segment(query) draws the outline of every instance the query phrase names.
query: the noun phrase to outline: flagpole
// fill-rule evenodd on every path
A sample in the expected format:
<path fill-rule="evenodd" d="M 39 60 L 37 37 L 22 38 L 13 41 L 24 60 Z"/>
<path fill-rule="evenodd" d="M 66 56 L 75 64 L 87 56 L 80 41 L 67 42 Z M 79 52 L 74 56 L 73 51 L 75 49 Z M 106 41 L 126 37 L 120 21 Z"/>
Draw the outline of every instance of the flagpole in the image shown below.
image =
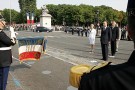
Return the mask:
<path fill-rule="evenodd" d="M 10 1 L 10 27 L 11 25 L 11 0 Z"/>

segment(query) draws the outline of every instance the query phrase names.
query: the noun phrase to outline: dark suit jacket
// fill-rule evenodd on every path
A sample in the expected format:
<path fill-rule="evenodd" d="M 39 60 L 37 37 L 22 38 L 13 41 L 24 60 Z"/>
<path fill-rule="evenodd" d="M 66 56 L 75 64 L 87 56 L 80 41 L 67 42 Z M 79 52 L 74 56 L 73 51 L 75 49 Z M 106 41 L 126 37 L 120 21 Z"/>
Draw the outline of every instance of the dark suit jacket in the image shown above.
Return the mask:
<path fill-rule="evenodd" d="M 78 90 L 135 90 L 135 51 L 134 51 L 128 61 L 125 63 L 117 65 L 109 65 L 104 67 L 91 72 L 92 73 L 85 74 L 82 76 L 79 88 Z"/>
<path fill-rule="evenodd" d="M 12 57 L 11 50 L 0 50 L 0 67 L 3 67 L 10 66 L 10 65 L 12 62 Z M 14 45 L 14 44 L 8 36 L 2 31 L 0 33 L 0 48 L 5 47 L 10 47 L 8 46 Z"/>
<path fill-rule="evenodd" d="M 112 36 L 111 41 L 116 41 L 116 39 L 119 39 L 119 28 L 117 27 L 112 28 L 111 26 L 111 28 Z"/>
<path fill-rule="evenodd" d="M 111 41 L 111 35 L 112 37 L 111 33 L 111 29 L 108 27 L 106 27 L 106 30 L 103 26 L 101 29 L 101 39 L 100 40 L 102 44 L 108 44 L 109 41 Z"/>

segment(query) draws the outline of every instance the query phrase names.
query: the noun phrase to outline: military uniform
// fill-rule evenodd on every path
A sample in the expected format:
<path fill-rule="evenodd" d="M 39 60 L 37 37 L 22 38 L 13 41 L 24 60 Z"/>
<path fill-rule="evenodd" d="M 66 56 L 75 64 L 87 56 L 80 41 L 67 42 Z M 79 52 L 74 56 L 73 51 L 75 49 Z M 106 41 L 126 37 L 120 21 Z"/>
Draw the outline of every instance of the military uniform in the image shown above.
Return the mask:
<path fill-rule="evenodd" d="M 11 65 L 12 61 L 12 59 L 11 46 L 15 44 L 16 43 L 13 43 L 11 39 L 1 30 L 0 31 L 0 90 L 5 90 L 6 88 L 7 79 L 9 70 L 9 66 Z"/>
<path fill-rule="evenodd" d="M 116 65 L 108 65 L 99 69 L 93 71 L 89 73 L 83 75 L 81 79 L 80 85 L 78 90 L 135 90 L 135 63 L 134 59 L 135 61 L 135 51 L 134 51 L 128 61 L 128 62 L 122 64 Z"/>

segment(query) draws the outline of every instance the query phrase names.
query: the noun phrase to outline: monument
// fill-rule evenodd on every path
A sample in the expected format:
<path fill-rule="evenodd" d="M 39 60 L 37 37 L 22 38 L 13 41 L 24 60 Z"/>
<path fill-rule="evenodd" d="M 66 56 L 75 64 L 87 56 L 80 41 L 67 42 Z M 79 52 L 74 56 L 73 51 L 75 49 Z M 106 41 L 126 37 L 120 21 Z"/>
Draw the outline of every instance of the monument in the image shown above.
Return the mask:
<path fill-rule="evenodd" d="M 49 13 L 48 15 L 48 10 L 46 6 L 47 5 L 43 5 L 43 7 L 41 7 L 42 11 L 42 15 L 40 17 L 40 26 L 44 27 L 51 28 L 51 17 L 52 17 Z"/>

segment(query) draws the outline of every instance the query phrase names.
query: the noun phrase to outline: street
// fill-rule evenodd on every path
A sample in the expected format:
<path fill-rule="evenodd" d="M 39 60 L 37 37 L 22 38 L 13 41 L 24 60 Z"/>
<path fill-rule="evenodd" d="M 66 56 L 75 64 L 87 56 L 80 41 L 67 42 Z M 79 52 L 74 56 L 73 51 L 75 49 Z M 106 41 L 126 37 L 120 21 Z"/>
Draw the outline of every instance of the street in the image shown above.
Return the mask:
<path fill-rule="evenodd" d="M 46 54 L 42 54 L 41 59 L 38 61 L 24 61 L 26 62 L 20 64 L 18 60 L 18 47 L 17 43 L 12 49 L 13 55 L 13 61 L 12 65 L 10 69 L 9 77 L 7 86 L 7 90 L 77 90 L 76 88 L 72 87 L 69 83 L 69 76 L 70 68 L 76 65 L 81 64 L 85 64 L 92 65 L 101 62 L 102 55 L 101 51 L 100 38 L 96 38 L 96 43 L 95 52 L 92 54 L 88 52 L 90 52 L 89 41 L 87 37 L 76 36 L 78 34 L 72 35 L 70 33 L 66 34 L 65 32 L 54 32 L 46 33 L 44 32 L 40 33 L 28 31 L 18 31 L 19 35 L 16 37 L 29 37 L 42 36 L 46 36 L 48 40 L 47 46 L 47 50 Z M 110 59 L 108 60 L 112 62 L 112 64 L 119 64 L 127 61 L 129 57 L 133 50 L 133 45 L 132 41 L 121 40 L 119 46 L 119 50 L 116 54 L 116 58 L 108 58 Z M 110 53 L 110 46 L 109 48 L 109 55 Z"/>

